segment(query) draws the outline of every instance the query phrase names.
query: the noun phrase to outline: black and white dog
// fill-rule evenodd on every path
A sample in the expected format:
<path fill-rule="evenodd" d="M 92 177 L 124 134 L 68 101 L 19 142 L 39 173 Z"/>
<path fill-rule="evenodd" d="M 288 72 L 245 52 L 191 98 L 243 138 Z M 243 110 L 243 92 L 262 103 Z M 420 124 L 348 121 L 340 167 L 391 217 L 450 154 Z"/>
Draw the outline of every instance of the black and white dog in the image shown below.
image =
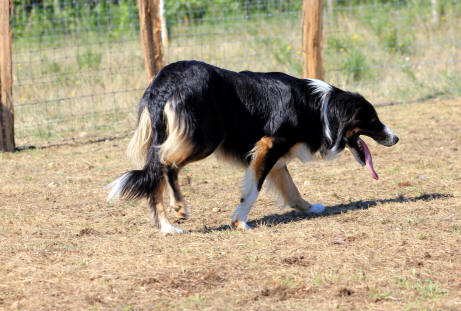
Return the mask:
<path fill-rule="evenodd" d="M 360 95 L 344 91 L 320 80 L 310 79 L 300 79 L 281 73 L 234 72 L 196 61 L 182 61 L 164 66 L 146 90 L 139 104 L 137 128 L 127 150 L 128 155 L 138 166 L 137 170 L 129 171 L 107 186 L 111 189 L 108 199 L 124 197 L 128 199 L 147 198 L 157 227 L 164 233 L 182 233 L 182 230 L 171 225 L 168 219 L 162 197 L 165 186 L 169 190 L 170 204 L 180 217 L 188 218 L 188 211 L 178 185 L 178 171 L 189 163 L 200 160 L 214 153 L 219 157 L 238 163 L 247 168 L 240 203 L 232 217 L 232 226 L 244 229 L 250 229 L 246 223 L 248 214 L 266 178 L 272 182 L 285 203 L 291 207 L 307 213 L 321 213 L 325 208 L 320 204 L 312 205 L 301 197 L 289 174 L 286 164 L 290 159 L 297 158 L 304 162 L 314 159 L 317 152 L 325 159 L 332 159 L 347 146 L 360 164 L 367 166 L 373 178 L 379 179 L 373 168 L 371 156 L 367 146 L 359 136 L 365 134 L 384 146 L 392 146 L 398 142 L 398 137 L 380 121 L 373 106 Z"/>

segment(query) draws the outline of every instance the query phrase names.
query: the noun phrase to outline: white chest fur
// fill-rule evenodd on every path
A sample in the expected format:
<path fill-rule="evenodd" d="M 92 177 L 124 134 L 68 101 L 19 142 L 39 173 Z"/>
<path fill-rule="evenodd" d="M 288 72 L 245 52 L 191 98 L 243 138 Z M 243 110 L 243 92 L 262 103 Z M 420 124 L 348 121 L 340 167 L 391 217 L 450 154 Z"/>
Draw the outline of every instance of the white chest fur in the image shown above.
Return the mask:
<path fill-rule="evenodd" d="M 315 159 L 315 154 L 310 151 L 306 144 L 302 143 L 298 143 L 294 145 L 284 157 L 280 158 L 274 166 L 274 168 L 278 168 L 282 167 L 292 160 L 296 158 L 300 160 L 301 162 L 305 163 L 309 161 L 311 161 Z"/>
<path fill-rule="evenodd" d="M 310 151 L 306 144 L 302 143 L 296 143 L 290 150 L 290 158 L 297 158 L 302 162 L 304 163 L 312 160 L 316 158 L 315 157 L 314 154 Z"/>

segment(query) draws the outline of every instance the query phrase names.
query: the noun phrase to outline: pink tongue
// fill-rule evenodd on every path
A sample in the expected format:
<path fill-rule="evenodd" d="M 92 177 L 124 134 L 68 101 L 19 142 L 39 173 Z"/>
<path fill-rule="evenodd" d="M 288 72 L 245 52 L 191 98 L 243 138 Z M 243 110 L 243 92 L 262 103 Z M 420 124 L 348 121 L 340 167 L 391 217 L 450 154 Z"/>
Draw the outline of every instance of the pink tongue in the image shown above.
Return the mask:
<path fill-rule="evenodd" d="M 370 173 L 374 179 L 378 180 L 378 175 L 374 169 L 372 161 L 372 157 L 370 152 L 366 144 L 362 139 L 358 138 L 358 143 L 361 145 L 363 153 L 364 152 L 366 165 Z"/>

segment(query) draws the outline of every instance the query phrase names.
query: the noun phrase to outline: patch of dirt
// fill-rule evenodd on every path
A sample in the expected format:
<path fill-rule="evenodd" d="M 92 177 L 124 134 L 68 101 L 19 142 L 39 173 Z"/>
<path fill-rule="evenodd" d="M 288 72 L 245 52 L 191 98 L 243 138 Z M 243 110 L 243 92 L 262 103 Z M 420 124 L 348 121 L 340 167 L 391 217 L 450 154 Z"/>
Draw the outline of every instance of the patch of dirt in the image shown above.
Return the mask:
<path fill-rule="evenodd" d="M 101 234 L 97 231 L 91 228 L 83 228 L 85 229 L 81 229 L 76 235 L 78 237 L 80 237 L 88 235 L 92 235 L 97 236 Z"/>
<path fill-rule="evenodd" d="M 295 287 L 291 287 L 280 285 L 272 288 L 265 288 L 261 290 L 260 295 L 256 296 L 254 300 L 258 300 L 260 296 L 261 297 L 270 297 L 275 298 L 280 300 L 295 299 L 306 299 L 311 293 L 316 291 L 309 288 L 303 286 Z"/>

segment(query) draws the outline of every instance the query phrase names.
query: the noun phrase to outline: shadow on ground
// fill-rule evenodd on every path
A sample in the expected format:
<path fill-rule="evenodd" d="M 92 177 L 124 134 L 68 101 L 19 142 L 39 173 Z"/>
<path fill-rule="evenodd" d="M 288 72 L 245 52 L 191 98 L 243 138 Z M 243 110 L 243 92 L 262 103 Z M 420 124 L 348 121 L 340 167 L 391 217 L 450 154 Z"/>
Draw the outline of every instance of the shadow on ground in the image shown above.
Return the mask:
<path fill-rule="evenodd" d="M 361 200 L 352 202 L 345 204 L 341 204 L 330 206 L 326 206 L 326 211 L 323 213 L 318 215 L 310 214 L 304 215 L 292 210 L 282 214 L 273 214 L 248 222 L 248 225 L 253 228 L 258 227 L 263 225 L 267 227 L 270 227 L 291 222 L 301 221 L 301 220 L 319 217 L 326 217 L 343 213 L 350 211 L 367 209 L 379 204 L 398 203 L 425 201 L 429 201 L 442 199 L 453 198 L 453 194 L 435 193 L 428 193 L 430 194 L 425 194 L 415 197 L 409 197 L 399 196 L 394 198 L 375 200 L 369 200 L 365 201 Z M 232 228 L 228 225 L 224 225 L 217 227 L 205 228 L 199 231 L 205 233 L 215 231 L 229 230 Z"/>

